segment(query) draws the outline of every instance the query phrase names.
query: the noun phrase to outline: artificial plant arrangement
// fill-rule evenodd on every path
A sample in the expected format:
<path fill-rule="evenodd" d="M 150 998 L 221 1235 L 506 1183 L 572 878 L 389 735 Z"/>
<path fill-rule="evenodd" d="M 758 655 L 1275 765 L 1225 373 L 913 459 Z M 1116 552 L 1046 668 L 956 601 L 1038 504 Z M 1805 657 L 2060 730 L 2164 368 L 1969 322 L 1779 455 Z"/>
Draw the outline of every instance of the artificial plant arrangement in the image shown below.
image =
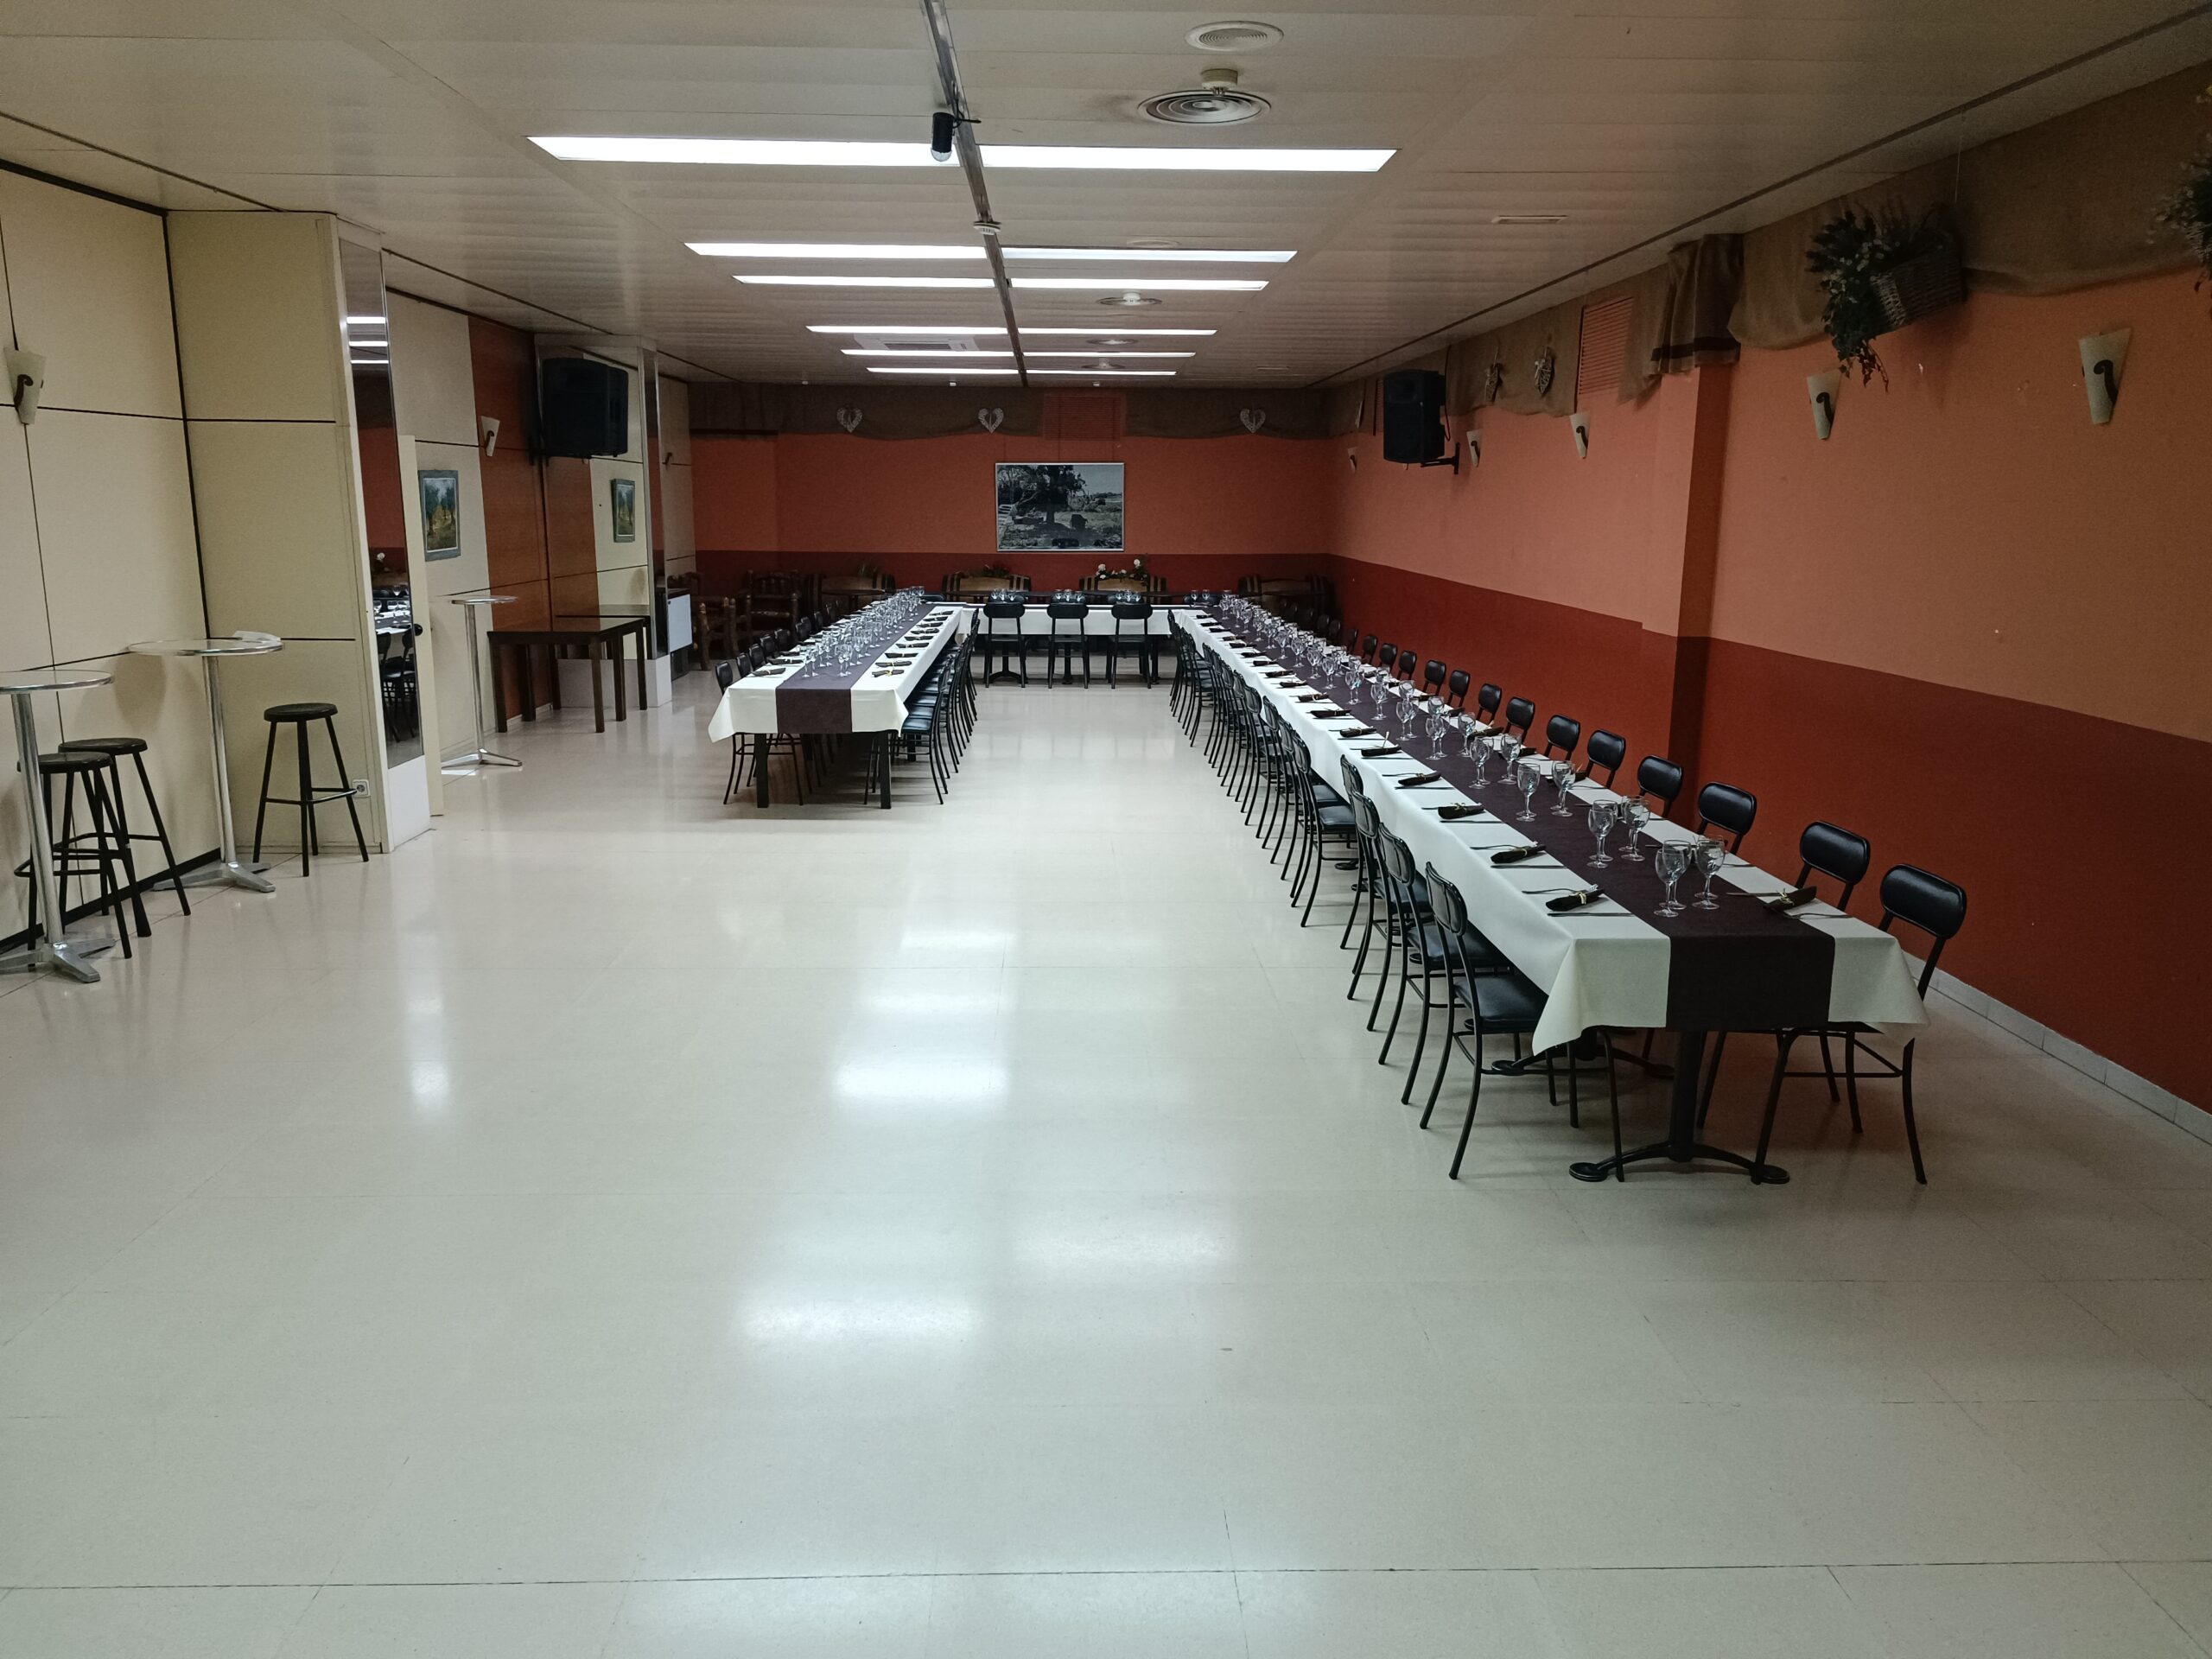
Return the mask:
<path fill-rule="evenodd" d="M 1876 338 L 1966 296 L 1956 238 L 1940 207 L 1915 217 L 1899 203 L 1869 211 L 1847 207 L 1815 234 L 1808 254 L 1808 267 L 1827 296 L 1821 320 L 1842 365 L 1858 370 L 1862 385 L 1887 373 L 1872 343 Z"/>
<path fill-rule="evenodd" d="M 2201 289 L 2212 277 L 2212 136 L 2208 136 L 2184 169 L 2183 182 L 2162 206 L 2157 215 L 2157 222 L 2175 231 L 2183 239 L 2197 267 L 2196 287 Z M 2212 87 L 2198 97 L 2199 104 L 2212 104 Z"/>

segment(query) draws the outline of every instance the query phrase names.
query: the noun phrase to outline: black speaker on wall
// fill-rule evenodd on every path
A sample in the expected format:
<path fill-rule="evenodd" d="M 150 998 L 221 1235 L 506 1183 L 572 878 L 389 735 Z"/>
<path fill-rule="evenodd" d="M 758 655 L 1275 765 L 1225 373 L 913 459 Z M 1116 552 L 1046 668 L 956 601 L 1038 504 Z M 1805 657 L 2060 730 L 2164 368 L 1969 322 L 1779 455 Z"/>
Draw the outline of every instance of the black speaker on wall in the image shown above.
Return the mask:
<path fill-rule="evenodd" d="M 592 358 L 554 357 L 541 360 L 541 448 L 549 455 L 580 457 L 621 455 L 629 449 L 628 418 L 629 399 L 627 371 Z"/>
<path fill-rule="evenodd" d="M 1448 454 L 1444 418 L 1446 381 L 1442 372 L 1428 370 L 1401 370 L 1386 374 L 1382 379 L 1383 458 L 1388 461 L 1428 466 L 1444 461 Z M 1449 456 L 1456 469 L 1456 449 Z"/>

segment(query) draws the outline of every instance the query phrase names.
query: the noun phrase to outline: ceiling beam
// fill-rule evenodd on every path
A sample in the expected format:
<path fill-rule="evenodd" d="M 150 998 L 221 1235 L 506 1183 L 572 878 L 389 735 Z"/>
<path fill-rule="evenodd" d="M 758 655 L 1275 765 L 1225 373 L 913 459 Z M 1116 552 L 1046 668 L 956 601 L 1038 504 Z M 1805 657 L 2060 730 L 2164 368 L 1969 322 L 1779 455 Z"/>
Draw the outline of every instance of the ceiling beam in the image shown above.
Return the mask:
<path fill-rule="evenodd" d="M 1012 287 L 1001 248 L 1001 228 L 991 208 L 982 165 L 952 42 L 950 21 L 943 0 L 921 0 L 921 8 L 932 41 L 944 105 L 952 114 L 954 152 L 968 183 L 977 216 L 974 226 L 981 238 L 1005 320 L 1019 384 L 1028 386 L 1029 375 L 1014 307 Z"/>

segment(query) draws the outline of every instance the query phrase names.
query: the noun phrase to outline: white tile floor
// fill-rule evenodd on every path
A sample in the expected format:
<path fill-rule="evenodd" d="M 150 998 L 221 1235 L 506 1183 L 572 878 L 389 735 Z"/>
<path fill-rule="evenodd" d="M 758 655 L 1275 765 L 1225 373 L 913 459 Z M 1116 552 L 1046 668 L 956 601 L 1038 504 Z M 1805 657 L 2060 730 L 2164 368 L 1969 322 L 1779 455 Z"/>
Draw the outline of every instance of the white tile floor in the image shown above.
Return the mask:
<path fill-rule="evenodd" d="M 1580 1186 L 1564 1171 L 1606 1133 L 1570 1130 L 1533 1085 L 1490 1088 L 1463 1185 L 1445 1181 L 1449 1128 L 1420 1131 L 1344 992 L 1334 926 L 1298 929 L 1275 878 L 1154 693 L 998 690 L 948 807 L 911 777 L 899 810 L 724 808 L 696 681 L 679 703 L 594 736 L 573 717 L 515 734 L 524 772 L 454 783 L 437 831 L 367 868 L 334 858 L 268 898 L 208 899 L 91 988 L 13 984 L 0 999 L 0 1656 L 1571 1656 L 2194 1655 L 2212 1638 L 2212 1150 L 1946 1004 L 1923 1055 L 1930 1187 L 1915 1188 L 1886 1103 L 1859 1141 L 1808 1091 L 1785 1121 L 1786 1188 L 1645 1169 L 1626 1185 Z M 1746 1042 L 1715 1113 L 1721 1139 L 1747 1141 L 1760 1058 Z M 1630 1097 L 1638 1134 L 1664 1116 L 1651 1089 Z"/>

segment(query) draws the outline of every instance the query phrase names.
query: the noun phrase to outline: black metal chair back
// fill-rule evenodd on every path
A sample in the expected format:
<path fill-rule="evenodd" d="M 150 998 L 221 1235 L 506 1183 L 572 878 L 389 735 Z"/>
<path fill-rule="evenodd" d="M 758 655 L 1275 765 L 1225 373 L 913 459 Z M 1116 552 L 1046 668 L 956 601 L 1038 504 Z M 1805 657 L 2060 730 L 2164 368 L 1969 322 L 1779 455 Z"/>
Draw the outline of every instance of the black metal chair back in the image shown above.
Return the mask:
<path fill-rule="evenodd" d="M 1466 670 L 1452 670 L 1448 677 L 1448 688 L 1445 700 L 1454 708 L 1464 709 L 1467 694 L 1471 684 L 1471 677 Z"/>
<path fill-rule="evenodd" d="M 1625 754 L 1625 741 L 1624 737 L 1604 728 L 1594 728 L 1590 735 L 1586 750 L 1589 764 L 1588 776 L 1610 788 L 1613 783 Z M 1601 779 L 1597 775 L 1601 769 L 1605 775 Z"/>
<path fill-rule="evenodd" d="M 1658 803 L 1660 817 L 1668 818 L 1684 784 L 1683 768 L 1671 760 L 1656 755 L 1648 755 L 1639 764 L 1637 775 L 1638 793 Z"/>
<path fill-rule="evenodd" d="M 1547 723 L 1547 740 L 1544 750 L 1546 755 L 1571 759 L 1580 743 L 1581 729 L 1579 721 L 1563 715 L 1554 715 Z"/>
<path fill-rule="evenodd" d="M 1418 653 L 1409 647 L 1401 650 L 1397 656 L 1395 667 L 1395 677 L 1410 682 L 1414 677 L 1414 673 L 1419 663 Z"/>
<path fill-rule="evenodd" d="M 1847 908 L 1857 885 L 1866 875 L 1871 865 L 1871 844 L 1866 837 L 1826 821 L 1814 821 L 1802 832 L 1800 848 L 1802 864 L 1796 885 L 1805 887 L 1816 873 L 1837 880 L 1841 886 L 1840 896 L 1835 900 L 1839 908 Z"/>
<path fill-rule="evenodd" d="M 1925 935 L 1931 941 L 1918 981 L 1918 989 L 1924 997 L 1945 945 L 1960 931 L 1965 918 L 1968 899 L 1962 887 L 1917 867 L 1900 864 L 1891 868 L 1883 877 L 1880 891 L 1884 910 L 1879 926 L 1889 931 L 1895 922 L 1903 922 Z"/>
<path fill-rule="evenodd" d="M 1532 700 L 1522 697 L 1516 697 L 1506 702 L 1504 713 L 1504 727 L 1507 731 L 1516 734 L 1525 741 L 1534 720 L 1535 707 Z"/>
<path fill-rule="evenodd" d="M 1424 665 L 1422 672 L 1422 682 L 1426 690 L 1434 696 L 1444 684 L 1446 677 L 1446 665 L 1440 659 L 1429 659 Z"/>
<path fill-rule="evenodd" d="M 1737 851 L 1754 823 L 1758 805 L 1755 795 L 1737 786 L 1713 782 L 1703 786 L 1697 799 L 1700 833 L 1718 828 L 1729 836 L 1729 850 Z"/>
<path fill-rule="evenodd" d="M 1477 706 L 1479 717 L 1485 723 L 1491 722 L 1498 712 L 1503 696 L 1501 686 L 1486 682 L 1479 689 L 1477 698 Z"/>

